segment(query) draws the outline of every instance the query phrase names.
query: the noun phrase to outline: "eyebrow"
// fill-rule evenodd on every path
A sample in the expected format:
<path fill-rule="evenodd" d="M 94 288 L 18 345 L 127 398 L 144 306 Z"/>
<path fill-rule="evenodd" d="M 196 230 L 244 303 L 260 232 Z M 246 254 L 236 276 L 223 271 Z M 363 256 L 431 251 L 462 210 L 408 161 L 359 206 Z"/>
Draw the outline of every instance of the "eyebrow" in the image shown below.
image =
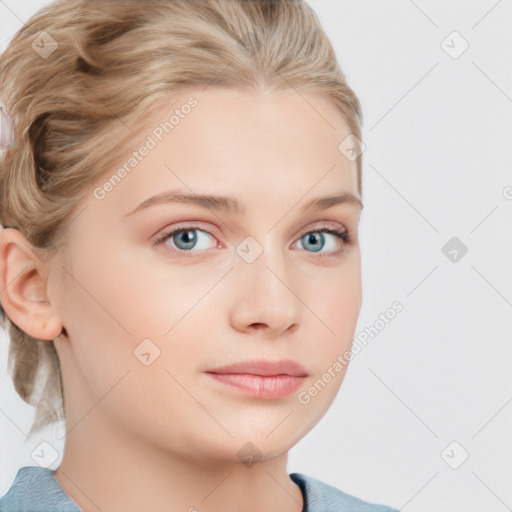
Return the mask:
<path fill-rule="evenodd" d="M 239 216 L 245 215 L 246 211 L 246 205 L 235 198 L 231 196 L 226 196 L 199 194 L 187 194 L 177 191 L 169 191 L 150 197 L 137 206 L 135 209 L 124 215 L 126 217 L 155 205 L 179 203 L 180 204 L 191 204 L 217 211 L 223 211 L 227 213 L 233 213 Z M 318 197 L 311 200 L 301 207 L 300 213 L 309 213 L 315 211 L 324 210 L 339 204 L 348 204 L 359 205 L 362 210 L 363 206 L 362 200 L 352 193 L 342 192 L 334 195 Z"/>

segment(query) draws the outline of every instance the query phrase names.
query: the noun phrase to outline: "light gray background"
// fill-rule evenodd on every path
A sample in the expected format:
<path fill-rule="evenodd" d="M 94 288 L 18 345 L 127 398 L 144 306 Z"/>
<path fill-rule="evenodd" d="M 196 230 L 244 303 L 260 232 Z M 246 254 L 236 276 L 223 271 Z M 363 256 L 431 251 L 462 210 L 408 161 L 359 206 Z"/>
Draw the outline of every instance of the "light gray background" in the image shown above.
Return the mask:
<path fill-rule="evenodd" d="M 363 264 L 364 299 L 357 334 L 370 327 L 397 300 L 405 308 L 354 357 L 336 401 L 321 422 L 290 453 L 289 471 L 304 472 L 367 500 L 388 504 L 409 512 L 445 511 L 500 512 L 512 509 L 512 353 L 511 342 L 512 322 L 512 2 L 508 0 L 457 1 L 453 0 L 309 0 L 334 44 L 349 83 L 361 100 L 365 116 L 363 196 L 365 204 L 360 227 Z M 43 439 L 62 449 L 55 426 L 25 442 L 34 412 L 17 397 L 6 374 L 7 340 L 0 339 L 0 495 L 7 490 L 20 466 L 36 464 L 29 454 Z M 0 0 L 0 42 L 2 50 L 24 21 L 48 1 Z M 457 262 L 450 261 L 441 248 L 455 236 L 469 249 Z M 463 43 L 465 39 L 470 47 L 455 59 Z M 456 469 L 463 459 L 464 450 L 470 456 Z"/>

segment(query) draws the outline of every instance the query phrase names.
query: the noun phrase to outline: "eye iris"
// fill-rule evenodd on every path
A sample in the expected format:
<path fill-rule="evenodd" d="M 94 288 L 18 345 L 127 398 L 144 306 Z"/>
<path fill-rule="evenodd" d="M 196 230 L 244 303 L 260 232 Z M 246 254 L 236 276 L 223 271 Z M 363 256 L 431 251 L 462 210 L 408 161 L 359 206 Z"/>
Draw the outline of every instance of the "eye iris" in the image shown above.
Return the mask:
<path fill-rule="evenodd" d="M 308 233 L 304 238 L 307 240 L 307 243 L 311 242 L 316 243 L 316 245 L 312 247 L 312 250 L 316 252 L 322 249 L 325 242 L 325 238 L 323 234 L 319 232 Z M 316 242 L 320 237 L 321 242 L 321 246 L 319 246 L 317 242 Z"/>
<path fill-rule="evenodd" d="M 193 247 L 197 241 L 197 234 L 195 229 L 191 229 L 189 230 L 179 231 L 174 234 L 173 238 L 173 242 L 181 249 L 189 249 Z M 179 245 L 180 237 L 185 238 L 185 244 L 188 246 L 184 247 Z M 189 235 L 192 233 L 192 236 Z"/>

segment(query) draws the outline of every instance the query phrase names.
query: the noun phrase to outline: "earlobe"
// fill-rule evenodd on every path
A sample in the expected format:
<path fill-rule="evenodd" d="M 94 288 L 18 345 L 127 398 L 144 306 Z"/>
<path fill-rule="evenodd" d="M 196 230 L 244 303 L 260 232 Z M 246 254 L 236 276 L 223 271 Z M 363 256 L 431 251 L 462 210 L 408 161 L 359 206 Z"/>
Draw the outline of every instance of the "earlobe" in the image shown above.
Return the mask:
<path fill-rule="evenodd" d="M 60 317 L 53 304 L 51 304 L 47 295 L 47 287 L 49 271 L 48 263 L 37 255 L 37 251 L 18 229 L 11 228 L 2 228 L 0 232 L 0 302 L 9 319 L 21 329 L 34 338 L 44 340 L 51 340 L 59 336 L 62 331 L 62 325 Z"/>

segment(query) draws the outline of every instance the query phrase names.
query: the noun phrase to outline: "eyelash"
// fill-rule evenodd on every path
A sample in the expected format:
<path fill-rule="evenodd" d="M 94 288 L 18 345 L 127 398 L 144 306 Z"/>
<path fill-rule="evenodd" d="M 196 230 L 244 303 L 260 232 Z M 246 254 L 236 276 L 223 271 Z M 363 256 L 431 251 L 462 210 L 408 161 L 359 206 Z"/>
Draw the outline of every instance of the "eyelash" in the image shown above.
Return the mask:
<path fill-rule="evenodd" d="M 322 233 L 329 233 L 335 236 L 339 239 L 343 240 L 343 245 L 348 245 L 352 244 L 352 238 L 348 229 L 343 231 L 327 227 L 320 228 L 304 232 L 303 234 L 298 237 L 298 240 L 309 234 L 321 232 Z M 153 241 L 153 245 L 156 246 L 162 244 L 172 237 L 176 233 L 189 231 L 192 230 L 198 230 L 206 233 L 215 238 L 213 235 L 199 226 L 194 224 L 184 226 L 165 232 Z M 193 257 L 193 255 L 187 253 L 192 253 L 197 251 L 188 251 L 177 249 L 169 249 L 175 253 L 183 253 L 183 256 L 188 257 Z M 334 256 L 340 253 L 338 252 L 331 252 L 327 253 L 322 253 L 318 254 L 318 257 L 323 258 Z M 314 254 L 316 254 L 312 251 L 305 251 Z"/>

